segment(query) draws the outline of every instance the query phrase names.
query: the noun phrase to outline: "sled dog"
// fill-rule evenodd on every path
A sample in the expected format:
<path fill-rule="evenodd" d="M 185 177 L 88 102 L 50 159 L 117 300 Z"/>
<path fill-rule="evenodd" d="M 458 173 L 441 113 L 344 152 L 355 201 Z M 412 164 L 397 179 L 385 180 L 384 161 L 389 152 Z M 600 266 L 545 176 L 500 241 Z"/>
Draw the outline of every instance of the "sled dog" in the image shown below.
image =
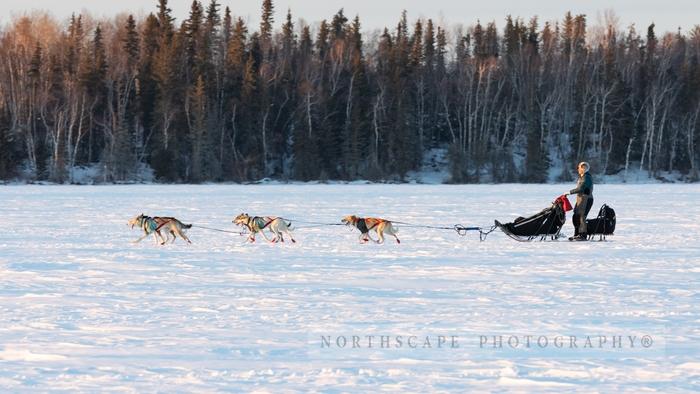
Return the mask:
<path fill-rule="evenodd" d="M 400 241 L 396 234 L 399 228 L 395 228 L 390 221 L 379 218 L 361 218 L 354 215 L 349 215 L 342 218 L 341 222 L 347 225 L 356 227 L 361 233 L 359 239 L 361 243 L 365 243 L 371 240 L 376 243 L 384 243 L 384 233 L 393 236 L 399 244 Z M 370 231 L 375 231 L 378 236 L 378 240 L 375 240 L 369 235 Z"/>
<path fill-rule="evenodd" d="M 292 242 L 296 242 L 290 231 L 291 223 L 280 217 L 266 216 L 251 216 L 246 213 L 241 213 L 233 219 L 233 223 L 239 226 L 244 226 L 249 230 L 250 234 L 246 241 L 255 242 L 255 237 L 257 233 L 261 233 L 267 241 L 275 243 L 278 242 L 284 242 L 283 234 L 288 235 Z M 269 239 L 264 231 L 267 229 L 274 235 L 274 238 Z"/>
<path fill-rule="evenodd" d="M 144 235 L 133 242 L 138 243 L 153 233 L 156 244 L 157 243 L 164 245 L 172 237 L 171 244 L 179 236 L 184 240 L 191 244 L 190 240 L 186 235 L 184 230 L 192 227 L 192 224 L 185 224 L 173 217 L 151 217 L 141 214 L 127 222 L 132 227 L 137 226 L 144 231 Z M 165 239 L 163 236 L 162 231 L 165 231 Z"/>

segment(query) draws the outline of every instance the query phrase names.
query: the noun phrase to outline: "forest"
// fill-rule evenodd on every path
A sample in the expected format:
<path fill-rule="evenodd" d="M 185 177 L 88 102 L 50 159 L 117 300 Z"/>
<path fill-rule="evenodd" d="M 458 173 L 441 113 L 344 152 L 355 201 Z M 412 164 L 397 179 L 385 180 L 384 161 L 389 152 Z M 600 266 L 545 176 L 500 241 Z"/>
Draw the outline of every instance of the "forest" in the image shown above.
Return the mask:
<path fill-rule="evenodd" d="M 564 14 L 559 22 L 508 16 L 504 21 L 445 26 L 430 19 L 410 21 L 405 10 L 390 27 L 367 32 L 358 16 L 345 15 L 342 9 L 326 20 L 308 23 L 286 10 L 277 13 L 271 0 L 262 0 L 260 26 L 251 26 L 217 1 L 193 1 L 187 19 L 177 22 L 166 0 L 158 0 L 151 13 L 140 18 L 125 14 L 103 19 L 77 14 L 62 22 L 45 11 L 18 15 L 0 28 L 0 179 L 75 183 L 73 168 L 97 167 L 101 182 L 133 182 L 149 170 L 159 183 L 253 182 L 265 178 L 289 181 L 364 180 L 402 182 L 409 172 L 420 170 L 428 151 L 446 151 L 450 183 L 570 181 L 575 178 L 576 162 L 586 159 L 597 175 L 645 171 L 651 178 L 673 171 L 687 181 L 698 181 L 697 137 L 700 109 L 700 25 L 672 32 L 657 32 L 654 25 L 620 27 L 615 15 L 607 12 L 603 22 L 593 25 L 586 15 Z"/>

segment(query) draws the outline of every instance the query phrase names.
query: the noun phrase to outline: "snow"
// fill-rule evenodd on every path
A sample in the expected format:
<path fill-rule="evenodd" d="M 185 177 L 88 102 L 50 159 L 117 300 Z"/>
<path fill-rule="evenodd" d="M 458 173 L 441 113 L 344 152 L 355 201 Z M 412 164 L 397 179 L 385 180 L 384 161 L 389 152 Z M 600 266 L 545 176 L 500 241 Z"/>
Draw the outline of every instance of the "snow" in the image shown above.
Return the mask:
<path fill-rule="evenodd" d="M 425 152 L 422 162 L 421 167 L 419 171 L 410 171 L 405 178 L 411 183 L 430 184 L 443 184 L 449 182 L 451 178 L 449 171 L 449 165 L 448 150 L 445 148 L 432 148 Z"/>
<path fill-rule="evenodd" d="M 100 164 L 93 164 L 89 166 L 77 166 L 69 168 L 69 183 L 80 185 L 91 185 L 105 183 L 105 168 Z M 139 163 L 134 173 L 131 177 L 130 182 L 125 183 L 152 183 L 156 179 L 154 171 L 151 167 L 144 163 Z"/>
<path fill-rule="evenodd" d="M 661 183 L 673 183 L 688 182 L 690 178 L 690 175 L 685 175 L 677 171 L 671 172 L 665 171 L 661 171 L 654 177 L 650 176 L 649 170 L 640 170 L 637 162 L 635 165 L 626 172 L 622 169 L 618 174 L 599 176 L 600 182 L 615 184 L 625 183 L 638 184 Z"/>
<path fill-rule="evenodd" d="M 397 225 L 402 243 L 359 245 L 357 232 L 341 226 L 311 227 L 301 221 L 336 223 L 346 214 L 386 217 L 401 222 L 442 226 L 487 226 L 539 211 L 573 185 L 258 185 L 152 185 L 62 186 L 18 185 L 0 187 L 0 317 L 0 387 L 9 392 L 40 391 L 259 391 L 388 391 L 392 392 L 457 391 L 677 392 L 700 390 L 700 300 L 699 185 L 596 185 L 593 216 L 604 202 L 617 210 L 617 233 L 606 242 L 515 242 L 496 230 L 482 243 L 474 232 L 460 238 L 455 232 Z M 152 238 L 132 244 L 141 234 L 125 222 L 140 213 L 175 216 L 196 225 L 235 231 L 230 221 L 236 214 L 277 215 L 292 219 L 296 244 L 243 243 L 245 237 L 193 228 L 187 232 L 194 244 L 155 245 Z M 600 337 L 635 336 L 636 348 L 480 348 L 481 336 L 523 337 L 554 336 Z M 351 336 L 458 337 L 459 348 L 321 349 L 321 336 Z M 654 338 L 651 348 L 638 346 L 644 334 Z M 564 232 L 571 234 L 570 214 Z"/>
<path fill-rule="evenodd" d="M 69 168 L 69 179 L 71 183 L 82 185 L 99 183 L 99 180 L 104 178 L 102 174 L 102 166 L 98 164 L 96 164 L 89 166 L 77 166 Z"/>

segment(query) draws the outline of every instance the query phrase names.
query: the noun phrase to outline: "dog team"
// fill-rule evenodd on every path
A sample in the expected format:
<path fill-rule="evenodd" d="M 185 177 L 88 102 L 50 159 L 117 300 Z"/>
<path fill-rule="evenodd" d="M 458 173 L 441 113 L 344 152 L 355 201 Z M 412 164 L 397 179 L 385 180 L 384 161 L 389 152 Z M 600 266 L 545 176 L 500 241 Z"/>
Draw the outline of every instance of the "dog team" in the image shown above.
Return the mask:
<path fill-rule="evenodd" d="M 133 243 L 138 243 L 150 235 L 154 237 L 156 244 L 164 245 L 169 241 L 173 243 L 178 236 L 187 242 L 191 243 L 184 230 L 192 228 L 192 224 L 185 224 L 173 217 L 151 217 L 141 214 L 127 222 L 132 229 L 136 226 L 142 229 L 144 234 Z M 246 228 L 250 232 L 246 242 L 255 242 L 255 237 L 259 232 L 270 243 L 284 242 L 285 233 L 292 242 L 296 242 L 291 233 L 291 222 L 280 217 L 264 216 L 251 216 L 246 213 L 241 213 L 232 220 L 233 224 Z M 341 223 L 355 228 L 360 231 L 359 242 L 364 243 L 371 241 L 380 244 L 384 242 L 384 234 L 392 236 L 400 243 L 397 234 L 398 230 L 389 220 L 369 217 L 363 218 L 353 215 L 349 215 L 341 218 Z M 373 230 L 379 239 L 374 239 L 369 235 Z M 274 237 L 268 239 L 265 229 Z"/>

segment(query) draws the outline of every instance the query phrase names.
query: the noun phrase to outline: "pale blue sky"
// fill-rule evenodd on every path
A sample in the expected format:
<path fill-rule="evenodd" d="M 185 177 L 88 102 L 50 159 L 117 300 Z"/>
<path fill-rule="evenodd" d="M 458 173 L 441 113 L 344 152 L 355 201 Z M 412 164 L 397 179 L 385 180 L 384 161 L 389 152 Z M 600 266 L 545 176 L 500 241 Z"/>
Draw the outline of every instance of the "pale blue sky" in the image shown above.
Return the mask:
<path fill-rule="evenodd" d="M 332 16 L 338 9 L 344 8 L 348 16 L 360 15 L 365 29 L 369 30 L 385 26 L 394 27 L 402 9 L 406 9 L 411 20 L 421 17 L 430 17 L 451 25 L 460 23 L 471 26 L 478 18 L 482 21 L 495 20 L 500 29 L 507 14 L 528 18 L 537 14 L 541 20 L 560 20 L 567 10 L 588 15 L 590 25 L 596 24 L 597 16 L 607 9 L 613 9 L 619 18 L 621 27 L 625 28 L 635 22 L 639 31 L 643 31 L 650 22 L 655 21 L 659 31 L 674 31 L 680 26 L 685 32 L 700 22 L 700 0 L 620 0 L 616 1 L 592 0 L 563 1 L 551 0 L 538 1 L 494 0 L 472 1 L 448 0 L 327 0 L 275 0 L 277 22 L 282 20 L 287 9 L 291 7 L 295 20 L 301 16 L 308 22 L 313 23 Z M 120 12 L 147 13 L 156 9 L 157 0 L 120 0 L 116 1 L 80 0 L 2 0 L 0 7 L 0 22 L 5 23 L 13 13 L 41 9 L 49 10 L 61 18 L 66 18 L 73 12 L 88 10 L 96 16 L 110 16 Z M 219 0 L 223 6 L 229 6 L 235 14 L 243 17 L 252 23 L 257 23 L 261 0 Z M 179 21 L 186 16 L 191 0 L 171 0 L 170 5 Z"/>

